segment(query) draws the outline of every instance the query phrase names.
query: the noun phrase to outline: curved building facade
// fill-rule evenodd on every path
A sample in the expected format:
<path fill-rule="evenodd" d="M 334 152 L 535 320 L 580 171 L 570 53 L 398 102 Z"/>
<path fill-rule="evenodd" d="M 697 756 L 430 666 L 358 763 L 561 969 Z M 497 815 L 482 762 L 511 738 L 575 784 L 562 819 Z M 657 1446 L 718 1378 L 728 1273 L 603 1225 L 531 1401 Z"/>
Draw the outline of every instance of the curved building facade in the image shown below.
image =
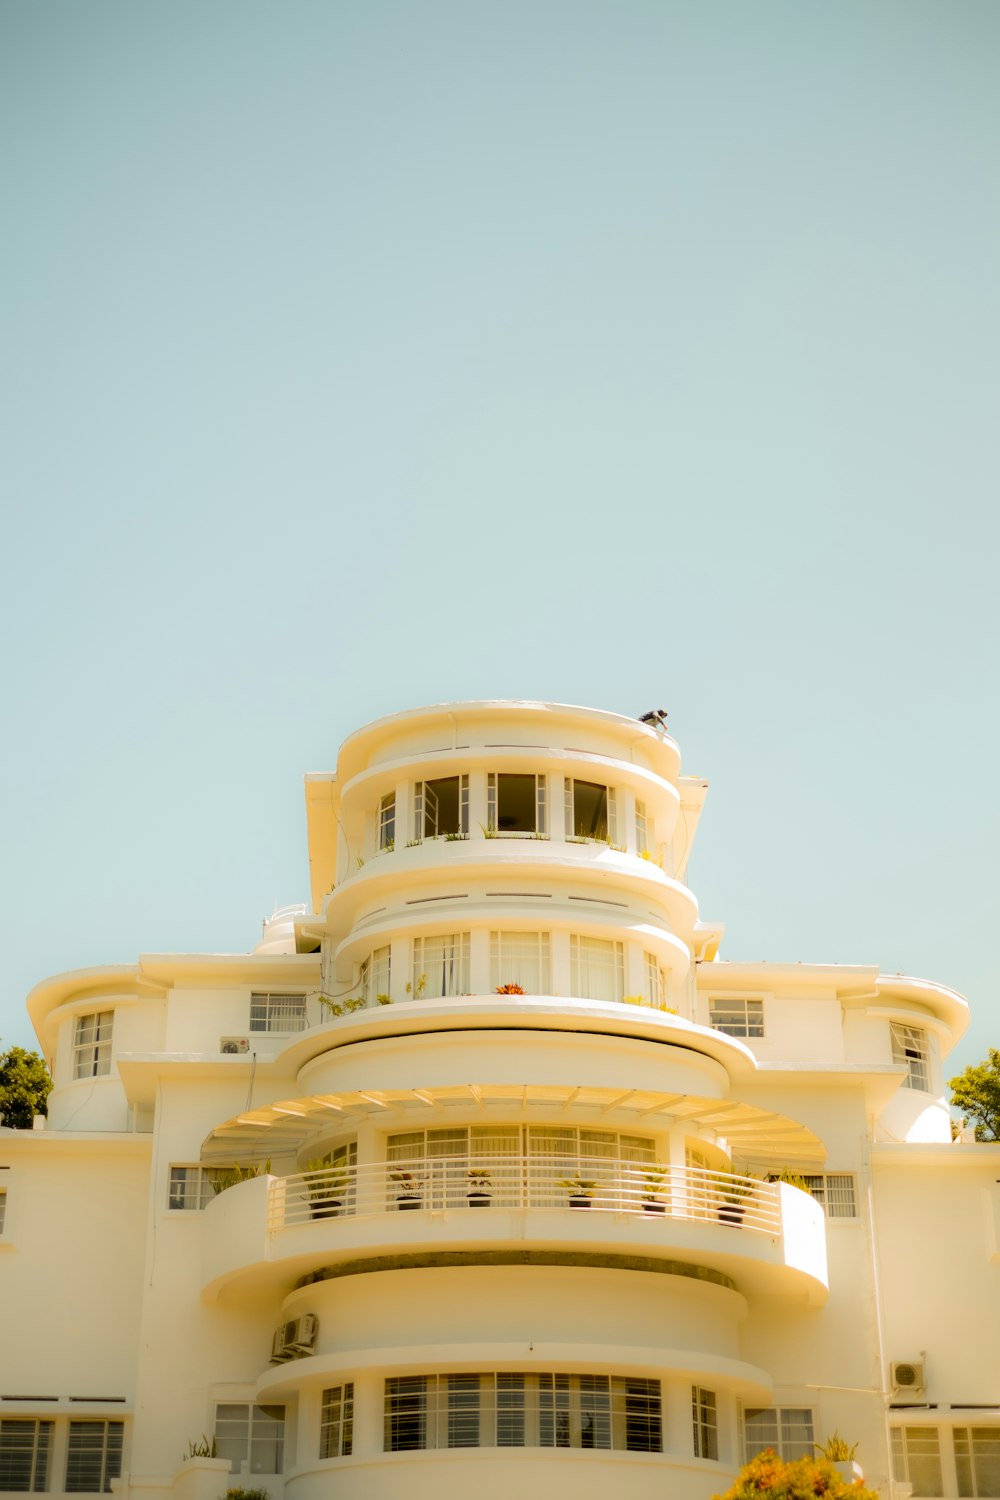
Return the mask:
<path fill-rule="evenodd" d="M 135 965 L 80 971 L 40 983 L 28 1006 L 56 1083 L 44 1129 L 0 1132 L 0 1291 L 10 1312 L 0 1362 L 0 1489 L 55 1493 L 118 1489 L 146 1499 L 216 1500 L 229 1485 L 266 1489 L 275 1500 L 431 1496 L 455 1487 L 488 1497 L 615 1494 L 708 1500 L 763 1446 L 798 1455 L 836 1429 L 856 1440 L 869 1482 L 915 1495 L 990 1494 L 1000 1388 L 989 1351 L 970 1356 L 941 1302 L 941 1256 L 969 1258 L 960 1298 L 995 1310 L 1000 1237 L 995 1148 L 952 1142 L 941 1064 L 965 1025 L 966 1003 L 946 988 L 861 966 L 729 963 L 718 956 L 723 929 L 703 919 L 686 875 L 707 784 L 682 774 L 678 746 L 660 727 L 606 712 L 538 703 L 474 702 L 403 713 L 361 729 L 342 746 L 334 772 L 306 777 L 311 901 L 276 912 L 249 955 L 145 955 Z M 946 1183 L 950 1223 L 932 1224 L 915 1206 Z"/>

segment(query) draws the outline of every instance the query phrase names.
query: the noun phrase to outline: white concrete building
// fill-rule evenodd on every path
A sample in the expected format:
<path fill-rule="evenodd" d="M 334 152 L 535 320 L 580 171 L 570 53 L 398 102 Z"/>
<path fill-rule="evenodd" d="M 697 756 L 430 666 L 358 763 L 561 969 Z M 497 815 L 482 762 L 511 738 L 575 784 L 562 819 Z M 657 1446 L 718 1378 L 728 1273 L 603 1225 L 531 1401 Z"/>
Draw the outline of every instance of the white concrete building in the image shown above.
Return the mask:
<path fill-rule="evenodd" d="M 941 1065 L 966 1023 L 966 1002 L 944 986 L 852 965 L 756 964 L 720 960 L 721 928 L 703 920 L 685 875 L 707 784 L 681 774 L 678 745 L 658 727 L 610 713 L 538 703 L 477 702 L 406 712 L 362 729 L 342 746 L 335 772 L 306 778 L 312 905 L 277 912 L 252 954 L 163 955 L 56 976 L 33 990 L 28 1009 L 56 1081 L 44 1129 L 0 1133 L 0 1490 L 59 1494 L 117 1489 L 136 1500 L 217 1500 L 229 1484 L 265 1489 L 276 1500 L 396 1500 L 445 1495 L 703 1500 L 729 1485 L 743 1458 L 769 1444 L 792 1456 L 837 1430 L 857 1443 L 868 1482 L 900 1496 L 1000 1496 L 1000 1148 L 951 1142 Z M 218 1456 L 182 1459 L 206 1434 Z"/>

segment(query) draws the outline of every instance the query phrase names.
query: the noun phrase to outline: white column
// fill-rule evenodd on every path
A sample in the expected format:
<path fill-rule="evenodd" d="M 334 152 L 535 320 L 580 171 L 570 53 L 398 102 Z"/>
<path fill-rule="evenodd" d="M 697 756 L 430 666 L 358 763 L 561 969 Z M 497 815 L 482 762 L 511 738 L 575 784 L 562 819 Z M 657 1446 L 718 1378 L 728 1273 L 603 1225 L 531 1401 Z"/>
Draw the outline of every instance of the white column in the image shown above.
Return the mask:
<path fill-rule="evenodd" d="M 569 933 L 559 930 L 553 930 L 551 934 L 550 954 L 552 986 L 552 993 L 556 996 L 571 996 L 570 964 L 570 950 Z"/>
<path fill-rule="evenodd" d="M 489 965 L 489 930 L 485 928 L 472 928 L 470 935 L 470 986 L 472 995 L 485 995 L 491 992 Z"/>
<path fill-rule="evenodd" d="M 359 1457 L 372 1457 L 383 1452 L 383 1439 L 384 1377 L 367 1371 L 354 1376 L 354 1408 L 353 1453 Z"/>

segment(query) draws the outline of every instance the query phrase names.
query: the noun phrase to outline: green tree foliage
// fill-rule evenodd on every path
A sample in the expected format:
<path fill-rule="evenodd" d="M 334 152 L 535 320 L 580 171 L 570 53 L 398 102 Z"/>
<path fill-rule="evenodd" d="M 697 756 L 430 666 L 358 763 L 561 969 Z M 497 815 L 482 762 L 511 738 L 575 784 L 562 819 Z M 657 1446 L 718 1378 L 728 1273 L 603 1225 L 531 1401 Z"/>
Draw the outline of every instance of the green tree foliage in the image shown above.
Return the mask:
<path fill-rule="evenodd" d="M 975 1136 L 978 1141 L 1000 1141 L 1000 1049 L 990 1047 L 987 1061 L 968 1066 L 962 1074 L 951 1079 L 949 1085 L 952 1092 L 952 1103 L 975 1127 Z"/>
<path fill-rule="evenodd" d="M 722 1496 L 714 1496 L 712 1500 L 814 1500 L 818 1497 L 827 1497 L 831 1500 L 878 1500 L 878 1492 L 867 1488 L 859 1481 L 848 1483 L 825 1458 L 804 1458 L 788 1463 L 768 1448 L 743 1467 L 734 1485 Z"/>
<path fill-rule="evenodd" d="M 34 1115 L 47 1113 L 47 1097 L 53 1084 L 43 1060 L 38 1054 L 13 1045 L 9 1050 L 0 1053 L 0 1113 L 4 1127 L 31 1129 Z"/>

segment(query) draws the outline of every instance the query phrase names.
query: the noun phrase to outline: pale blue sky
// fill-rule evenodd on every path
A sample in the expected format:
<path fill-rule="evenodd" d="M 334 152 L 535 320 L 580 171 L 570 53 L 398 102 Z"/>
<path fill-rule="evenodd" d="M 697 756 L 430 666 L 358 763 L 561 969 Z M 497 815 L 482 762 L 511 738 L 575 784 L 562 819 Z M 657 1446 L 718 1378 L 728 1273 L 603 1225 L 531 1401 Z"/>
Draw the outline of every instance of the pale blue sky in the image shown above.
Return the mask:
<path fill-rule="evenodd" d="M 5 732 L 0 747 L 5 962 L 0 1036 L 30 1044 L 23 995 L 50 972 L 157 951 L 249 948 L 267 909 L 308 894 L 301 774 L 331 767 L 341 738 L 373 716 L 444 698 L 519 695 L 632 712 L 665 704 L 689 769 L 713 783 L 691 870 L 704 915 L 727 923 L 724 957 L 877 963 L 954 984 L 976 1008 L 961 1064 L 999 1043 L 996 553 L 1000 320 L 1000 8 L 985 3 L 668 3 L 303 3 L 0 2 L 0 471 Z"/>

